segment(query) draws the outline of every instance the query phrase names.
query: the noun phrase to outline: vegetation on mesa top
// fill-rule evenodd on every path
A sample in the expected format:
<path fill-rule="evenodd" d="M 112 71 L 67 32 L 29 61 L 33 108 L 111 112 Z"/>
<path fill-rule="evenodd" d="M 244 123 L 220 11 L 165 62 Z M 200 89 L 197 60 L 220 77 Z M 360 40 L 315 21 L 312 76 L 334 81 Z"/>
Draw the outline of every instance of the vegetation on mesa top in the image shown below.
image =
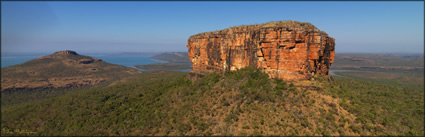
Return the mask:
<path fill-rule="evenodd" d="M 22 134 L 15 132 L 2 132 L 2 135 L 424 135 L 424 129 L 424 92 L 411 88 L 386 85 L 356 80 L 337 78 L 333 81 L 325 77 L 318 77 L 316 81 L 306 81 L 292 84 L 279 80 L 270 80 L 267 75 L 254 68 L 245 68 L 240 70 L 228 72 L 222 74 L 212 73 L 195 81 L 188 80 L 187 73 L 177 72 L 161 72 L 142 73 L 137 80 L 109 87 L 76 91 L 59 97 L 37 102 L 6 106 L 2 108 L 2 131 L 14 131 L 27 130 L 32 132 L 27 134 Z"/>
<path fill-rule="evenodd" d="M 311 32 L 316 32 L 321 33 L 326 35 L 328 34 L 320 30 L 310 23 L 306 22 L 301 22 L 288 20 L 286 21 L 274 21 L 266 23 L 261 24 L 245 25 L 236 26 L 228 28 L 222 30 L 218 30 L 216 31 L 199 33 L 192 36 L 198 36 L 214 34 L 221 34 L 226 33 L 231 30 L 236 31 L 248 31 L 257 30 L 263 28 L 275 27 L 288 28 L 292 30 L 297 30 Z"/>
<path fill-rule="evenodd" d="M 249 27 L 258 28 L 277 27 L 292 28 L 296 28 L 306 30 L 311 30 L 315 29 L 316 31 L 318 30 L 315 26 L 310 23 L 306 22 L 302 22 L 287 20 L 289 21 L 274 21 L 266 23 L 261 24 L 247 25 L 242 25 L 233 27 L 229 27 L 234 29 L 241 28 L 251 28 Z"/>

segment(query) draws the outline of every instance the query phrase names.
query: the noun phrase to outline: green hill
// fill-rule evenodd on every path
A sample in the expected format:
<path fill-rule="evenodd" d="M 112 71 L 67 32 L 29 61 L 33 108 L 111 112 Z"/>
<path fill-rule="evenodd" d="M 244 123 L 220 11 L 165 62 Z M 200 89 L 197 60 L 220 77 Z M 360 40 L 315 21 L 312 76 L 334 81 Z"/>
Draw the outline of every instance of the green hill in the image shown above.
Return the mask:
<path fill-rule="evenodd" d="M 134 69 L 118 65 L 110 64 L 98 59 L 86 56 L 80 55 L 73 51 L 60 51 L 48 56 L 40 57 L 18 65 L 2 68 L 2 75 L 1 79 L 2 85 L 2 91 L 6 90 L 23 89 L 35 89 L 39 88 L 43 89 L 48 88 L 61 88 L 74 86 L 93 85 L 107 81 L 112 81 L 120 78 L 126 75 L 142 73 Z"/>
<path fill-rule="evenodd" d="M 99 59 L 94 58 L 77 54 L 75 51 L 60 51 L 53 54 L 31 60 L 22 64 L 12 66 L 1 69 L 1 91 L 2 97 L 1 104 L 11 104 L 56 96 L 68 91 L 70 91 L 76 88 L 81 88 L 95 86 L 101 87 L 102 86 L 111 85 L 128 80 L 141 72 L 135 69 L 118 65 L 110 64 Z"/>
<path fill-rule="evenodd" d="M 221 74 L 203 72 L 204 76 L 193 73 L 159 71 L 143 73 L 135 80 L 107 87 L 81 89 L 56 97 L 29 103 L 2 106 L 1 121 L 2 135 L 424 135 L 424 91 L 413 88 L 395 86 L 351 79 L 323 77 L 317 77 L 315 81 L 304 81 L 293 83 L 289 83 L 279 80 L 270 80 L 266 74 L 252 68 L 245 68 L 240 70 Z"/>

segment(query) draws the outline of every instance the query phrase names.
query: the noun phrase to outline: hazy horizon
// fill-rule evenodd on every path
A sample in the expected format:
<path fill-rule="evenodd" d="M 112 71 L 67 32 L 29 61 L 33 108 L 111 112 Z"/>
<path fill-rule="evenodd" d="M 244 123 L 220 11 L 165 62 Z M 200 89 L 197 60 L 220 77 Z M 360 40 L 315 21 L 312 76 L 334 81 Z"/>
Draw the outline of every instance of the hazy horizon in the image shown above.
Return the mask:
<path fill-rule="evenodd" d="M 25 1 L 15 2 L 10 1 L 6 2 L 2 1 L 2 38 L 1 54 L 16 53 L 50 53 L 63 50 L 73 50 L 82 53 L 157 52 L 187 52 L 186 42 L 190 36 L 199 33 L 224 29 L 232 26 L 256 24 L 282 20 L 292 20 L 304 22 L 309 22 L 336 39 L 336 53 L 366 53 L 389 54 L 424 54 L 424 2 L 185 2 L 103 2 L 99 1 L 85 2 L 72 2 L 68 1 L 58 2 L 29 2 Z"/>
<path fill-rule="evenodd" d="M 83 55 L 89 56 L 92 55 L 105 55 L 107 56 L 112 55 L 114 56 L 119 54 L 123 54 L 123 56 L 126 54 L 133 54 L 137 53 L 146 54 L 155 54 L 166 53 L 164 52 L 82 52 L 76 51 L 78 54 Z M 13 56 L 46 56 L 52 54 L 57 51 L 53 51 L 55 52 L 2 52 L 1 55 L 2 57 Z M 417 55 L 424 56 L 424 53 L 399 53 L 395 52 L 391 53 L 380 53 L 354 52 L 341 52 L 337 53 L 334 53 L 338 55 L 345 54 L 364 54 L 373 55 L 373 54 L 380 55 L 378 54 L 387 55 Z M 186 52 L 187 54 L 187 51 L 168 51 L 171 52 Z M 141 56 L 139 55 L 133 55 L 136 56 Z M 60 51 L 64 51 L 62 50 L 57 50 Z M 150 55 L 145 55 L 148 56 L 152 56 Z"/>

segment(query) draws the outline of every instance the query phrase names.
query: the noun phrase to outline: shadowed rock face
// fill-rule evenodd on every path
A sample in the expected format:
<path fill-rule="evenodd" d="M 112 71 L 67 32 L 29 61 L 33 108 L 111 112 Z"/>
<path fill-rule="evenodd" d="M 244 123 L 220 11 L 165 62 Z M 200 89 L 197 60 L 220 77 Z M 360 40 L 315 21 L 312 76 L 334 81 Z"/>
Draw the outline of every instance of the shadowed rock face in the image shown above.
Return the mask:
<path fill-rule="evenodd" d="M 264 24 L 245 26 L 234 27 L 218 31 L 197 34 L 190 37 L 187 44 L 189 58 L 193 66 L 193 71 L 202 70 L 211 70 L 221 72 L 239 69 L 248 66 L 253 66 L 259 68 L 269 74 L 270 78 L 279 78 L 289 81 L 295 81 L 308 79 L 312 78 L 315 74 L 320 75 L 327 75 L 330 67 L 334 60 L 335 44 L 334 39 L 330 37 L 324 32 L 321 31 L 309 23 L 305 23 L 292 21 L 284 21 L 282 22 L 273 22 Z"/>

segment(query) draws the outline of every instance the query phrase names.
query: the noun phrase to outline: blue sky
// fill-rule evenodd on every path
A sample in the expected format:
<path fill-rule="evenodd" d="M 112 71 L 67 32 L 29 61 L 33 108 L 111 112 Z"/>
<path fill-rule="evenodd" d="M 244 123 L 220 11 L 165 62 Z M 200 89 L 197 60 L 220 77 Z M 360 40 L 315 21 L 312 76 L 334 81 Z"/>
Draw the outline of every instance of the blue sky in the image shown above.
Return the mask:
<path fill-rule="evenodd" d="M 187 40 L 190 36 L 198 33 L 223 29 L 234 26 L 264 23 L 272 21 L 287 20 L 292 20 L 311 23 L 336 39 L 336 53 L 424 53 L 424 2 L 190 2 L 186 1 L 178 2 L 105 2 L 96 1 L 88 2 L 60 2 L 1 2 L 1 13 L 2 53 L 9 52 L 41 52 L 48 53 L 60 50 L 70 49 L 79 52 L 151 52 L 174 51 L 187 51 L 186 44 Z"/>

